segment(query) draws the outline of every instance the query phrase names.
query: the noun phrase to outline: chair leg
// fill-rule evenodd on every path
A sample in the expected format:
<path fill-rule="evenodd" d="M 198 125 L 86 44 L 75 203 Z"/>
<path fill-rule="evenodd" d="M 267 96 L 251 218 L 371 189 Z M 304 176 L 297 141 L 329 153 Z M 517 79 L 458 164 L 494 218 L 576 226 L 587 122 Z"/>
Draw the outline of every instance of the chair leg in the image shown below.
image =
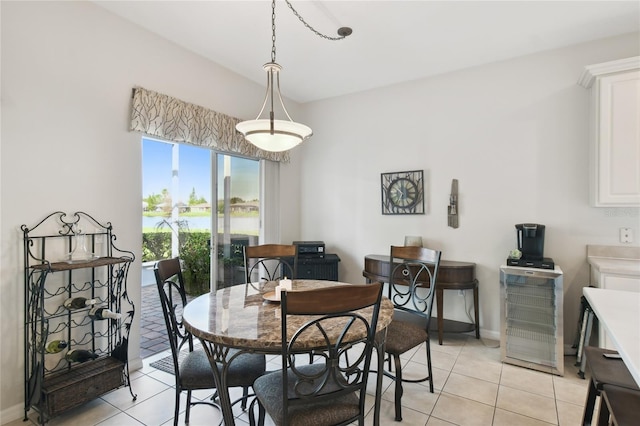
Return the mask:
<path fill-rule="evenodd" d="M 176 389 L 175 409 L 174 410 L 174 423 L 173 421 L 174 426 L 178 426 L 178 422 L 180 403 L 180 397 L 181 391 L 178 389 Z"/>
<path fill-rule="evenodd" d="M 188 424 L 189 422 L 190 413 L 191 405 L 191 395 L 192 391 L 188 389 L 187 394 L 186 404 L 185 419 L 185 424 Z"/>
<path fill-rule="evenodd" d="M 607 426 L 609 425 L 609 421 L 610 413 L 609 408 L 605 400 L 604 393 L 604 392 L 601 393 L 600 402 L 600 406 L 597 426 Z"/>
<path fill-rule="evenodd" d="M 245 411 L 247 406 L 248 393 L 248 387 L 246 386 L 244 387 L 243 388 L 243 398 L 241 403 L 241 407 L 243 411 Z"/>
<path fill-rule="evenodd" d="M 428 376 L 430 392 L 434 393 L 433 379 L 432 376 L 432 368 L 430 352 L 430 342 L 428 339 L 425 344 L 426 346 L 427 362 L 428 372 Z"/>
<path fill-rule="evenodd" d="M 402 377 L 402 371 L 400 359 L 398 354 L 393 355 L 395 366 L 395 371 L 394 369 L 395 377 L 395 421 L 402 421 L 401 399 L 403 394 Z"/>
<path fill-rule="evenodd" d="M 592 424 L 592 420 L 596 399 L 597 394 L 598 392 L 592 379 L 590 383 L 586 400 L 584 408 L 583 415 L 582 426 L 589 426 Z"/>
<path fill-rule="evenodd" d="M 266 413 L 264 408 L 257 398 L 256 396 L 251 403 L 249 407 L 249 422 L 251 426 L 256 426 L 255 418 L 254 407 L 257 403 L 258 407 L 258 421 L 257 426 L 264 426 L 265 418 Z"/>

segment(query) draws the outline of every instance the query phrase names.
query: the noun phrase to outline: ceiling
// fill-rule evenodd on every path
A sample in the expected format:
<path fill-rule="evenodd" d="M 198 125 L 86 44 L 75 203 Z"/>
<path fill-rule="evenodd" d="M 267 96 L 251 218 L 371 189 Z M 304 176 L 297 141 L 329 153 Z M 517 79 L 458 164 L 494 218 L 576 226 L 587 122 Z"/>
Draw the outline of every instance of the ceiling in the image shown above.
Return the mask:
<path fill-rule="evenodd" d="M 404 1 L 290 0 L 293 6 L 309 25 L 324 34 L 335 36 L 338 28 L 344 26 L 353 27 L 353 34 L 342 41 L 326 40 L 313 33 L 296 17 L 283 0 L 276 0 L 276 60 L 282 66 L 281 87 L 284 96 L 302 103 L 376 88 L 602 38 L 640 31 L 640 1 Z M 267 81 L 261 65 L 271 60 L 271 1 L 180 1 L 95 1 L 100 6 L 135 23 L 140 26 L 264 86 Z"/>

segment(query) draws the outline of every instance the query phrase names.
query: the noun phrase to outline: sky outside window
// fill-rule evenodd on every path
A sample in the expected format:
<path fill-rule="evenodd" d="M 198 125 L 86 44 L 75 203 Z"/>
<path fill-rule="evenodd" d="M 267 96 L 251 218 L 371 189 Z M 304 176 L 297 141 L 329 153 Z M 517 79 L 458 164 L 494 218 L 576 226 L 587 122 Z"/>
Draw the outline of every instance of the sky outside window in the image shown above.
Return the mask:
<path fill-rule="evenodd" d="M 178 202 L 188 203 L 189 197 L 194 189 L 196 197 L 203 197 L 211 204 L 211 197 L 210 150 L 184 144 L 179 144 L 179 187 Z M 143 199 L 153 194 L 162 194 L 163 189 L 171 190 L 171 168 L 172 144 L 149 139 L 143 137 Z M 259 162 L 231 156 L 232 177 L 231 196 L 240 198 L 246 201 L 257 200 L 259 196 Z M 218 179 L 222 183 L 223 175 L 222 160 L 219 160 Z"/>

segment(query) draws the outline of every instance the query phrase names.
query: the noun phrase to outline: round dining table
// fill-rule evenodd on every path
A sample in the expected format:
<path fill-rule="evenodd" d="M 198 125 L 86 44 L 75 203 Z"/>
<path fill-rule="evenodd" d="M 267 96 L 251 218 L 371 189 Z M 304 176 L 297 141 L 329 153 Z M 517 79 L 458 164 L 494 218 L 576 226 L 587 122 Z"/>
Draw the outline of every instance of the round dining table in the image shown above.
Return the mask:
<path fill-rule="evenodd" d="M 199 339 L 212 365 L 224 422 L 228 426 L 235 424 L 226 378 L 228 363 L 239 354 L 235 351 L 230 355 L 230 349 L 238 350 L 243 353 L 278 354 L 282 353 L 281 312 L 280 303 L 274 299 L 273 292 L 278 282 L 266 282 L 262 283 L 243 284 L 225 288 L 199 296 L 184 306 L 183 321 L 186 330 Z M 382 372 L 384 360 L 384 342 L 386 335 L 386 329 L 393 317 L 393 305 L 388 298 L 382 297 L 377 327 L 376 349 L 378 354 L 378 371 Z M 292 291 L 301 291 L 324 287 L 352 285 L 348 283 L 320 280 L 292 280 Z M 288 318 L 288 335 L 292 335 L 297 329 L 309 320 L 309 316 L 299 316 L 293 315 Z M 381 393 L 382 373 L 377 375 L 374 424 L 379 424 L 379 408 Z M 372 308 L 366 308 L 359 311 L 365 317 L 371 318 Z M 312 350 L 318 342 L 309 341 L 304 348 Z"/>

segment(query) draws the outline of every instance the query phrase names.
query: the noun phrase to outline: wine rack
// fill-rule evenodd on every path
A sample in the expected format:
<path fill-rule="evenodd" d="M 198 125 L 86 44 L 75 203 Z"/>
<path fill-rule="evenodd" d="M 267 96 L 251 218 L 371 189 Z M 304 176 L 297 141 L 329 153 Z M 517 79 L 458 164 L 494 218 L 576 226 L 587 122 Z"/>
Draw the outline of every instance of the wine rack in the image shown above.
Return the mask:
<path fill-rule="evenodd" d="M 134 401 L 136 397 L 130 385 L 128 362 L 128 346 L 129 334 L 135 313 L 135 307 L 128 295 L 126 286 L 129 267 L 134 258 L 133 252 L 118 249 L 115 244 L 116 238 L 110 222 L 101 223 L 85 212 L 66 213 L 58 211 L 48 215 L 33 227 L 22 225 L 24 249 L 25 321 L 24 333 L 25 377 L 25 421 L 33 408 L 38 414 L 38 422 L 43 425 L 52 418 L 116 388 L 127 386 Z M 65 308 L 64 301 L 73 298 L 93 299 L 98 305 L 121 315 L 116 319 L 94 320 L 89 316 L 90 306 L 74 309 Z M 73 350 L 87 351 L 98 356 L 85 362 L 71 362 L 64 355 Z M 46 350 L 47 344 L 58 340 L 67 343 L 59 352 L 52 353 Z"/>

